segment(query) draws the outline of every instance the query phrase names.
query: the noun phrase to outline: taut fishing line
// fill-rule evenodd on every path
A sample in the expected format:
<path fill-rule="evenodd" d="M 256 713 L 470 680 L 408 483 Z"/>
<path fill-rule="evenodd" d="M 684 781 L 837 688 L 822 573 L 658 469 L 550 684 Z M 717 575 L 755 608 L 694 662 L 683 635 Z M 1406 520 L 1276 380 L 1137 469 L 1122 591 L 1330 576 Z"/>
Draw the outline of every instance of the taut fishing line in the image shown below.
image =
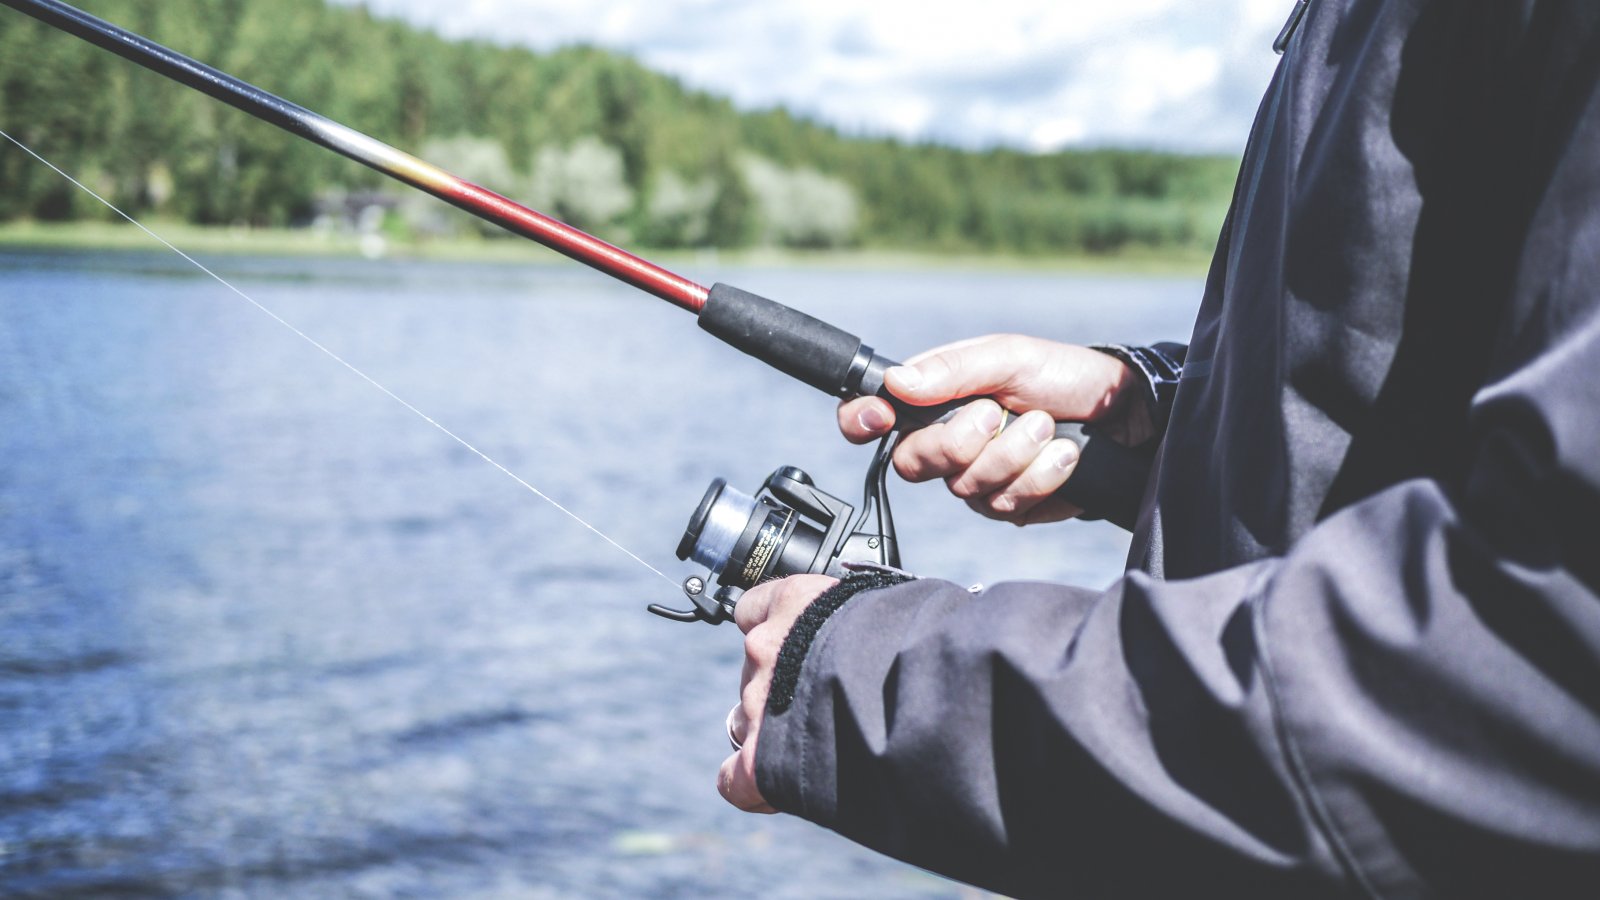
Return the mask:
<path fill-rule="evenodd" d="M 587 521 L 402 398 L 361 370 L 195 259 L 7 132 L 0 130 L 0 136 L 48 167 L 115 213 L 169 249 L 263 313 L 480 458 L 647 569 L 676 587 L 678 583 Z"/>

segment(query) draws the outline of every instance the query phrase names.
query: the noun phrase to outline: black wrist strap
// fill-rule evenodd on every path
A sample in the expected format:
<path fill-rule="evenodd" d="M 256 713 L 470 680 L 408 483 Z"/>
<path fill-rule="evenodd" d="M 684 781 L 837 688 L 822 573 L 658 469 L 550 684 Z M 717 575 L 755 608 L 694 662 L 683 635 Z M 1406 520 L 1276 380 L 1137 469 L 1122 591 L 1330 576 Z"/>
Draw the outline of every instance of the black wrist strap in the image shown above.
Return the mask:
<path fill-rule="evenodd" d="M 768 715 L 782 715 L 793 702 L 803 663 L 819 631 L 831 615 L 859 593 L 893 586 L 913 580 L 912 576 L 897 571 L 875 568 L 852 573 L 819 596 L 796 620 L 780 649 L 765 710 Z"/>

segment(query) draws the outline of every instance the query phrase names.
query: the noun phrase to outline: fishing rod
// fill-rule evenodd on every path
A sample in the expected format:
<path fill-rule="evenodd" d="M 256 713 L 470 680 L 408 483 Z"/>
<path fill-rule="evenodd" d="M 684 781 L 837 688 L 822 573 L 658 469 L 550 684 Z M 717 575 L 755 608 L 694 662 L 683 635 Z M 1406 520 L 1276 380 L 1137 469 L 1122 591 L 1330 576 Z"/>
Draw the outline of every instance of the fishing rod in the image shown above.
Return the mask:
<path fill-rule="evenodd" d="M 894 405 L 899 429 L 906 430 L 944 421 L 974 397 L 928 407 L 910 406 L 887 392 L 883 373 L 899 363 L 878 353 L 848 332 L 770 299 L 721 283 L 707 288 L 593 236 L 294 103 L 58 0 L 0 0 L 4 5 L 432 195 L 479 218 L 533 241 L 695 314 L 703 331 L 801 381 L 839 398 L 878 396 Z M 683 613 L 652 605 L 652 611 L 675 618 L 716 622 L 727 620 L 741 590 L 766 579 L 802 572 L 837 572 L 852 563 L 900 564 L 885 487 L 892 435 L 882 443 L 869 471 L 858 519 L 855 507 L 816 488 L 807 474 L 791 466 L 777 469 L 752 498 L 716 480 L 696 511 L 678 549 L 678 557 L 705 565 L 709 573 L 684 580 L 684 592 L 696 605 Z M 1131 528 L 1150 463 L 1149 451 L 1126 448 L 1084 423 L 1058 422 L 1055 436 L 1071 439 L 1081 447 L 1077 468 L 1057 494 L 1091 515 Z M 709 596 L 707 578 L 716 578 L 721 589 Z M 866 528 L 871 512 L 877 512 L 876 531 Z"/>

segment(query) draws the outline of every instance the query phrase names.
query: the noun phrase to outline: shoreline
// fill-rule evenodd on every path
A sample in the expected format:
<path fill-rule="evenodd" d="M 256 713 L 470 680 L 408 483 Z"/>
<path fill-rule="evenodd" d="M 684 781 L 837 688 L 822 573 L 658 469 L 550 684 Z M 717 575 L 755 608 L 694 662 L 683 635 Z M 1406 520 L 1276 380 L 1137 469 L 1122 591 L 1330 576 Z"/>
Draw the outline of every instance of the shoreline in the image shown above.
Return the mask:
<path fill-rule="evenodd" d="M 740 267 L 825 267 L 868 271 L 916 268 L 971 270 L 1059 272 L 1113 275 L 1190 277 L 1204 275 L 1211 253 L 1193 248 L 1161 250 L 1139 248 L 1110 255 L 1031 256 L 880 248 L 810 251 L 769 248 L 730 250 L 643 249 L 638 254 L 663 265 L 724 265 Z M 152 220 L 147 227 L 185 252 L 211 255 L 312 257 L 506 263 L 558 262 L 561 258 L 530 241 L 493 238 L 459 238 L 398 242 L 380 236 L 322 232 L 311 229 L 271 229 L 193 225 L 172 220 Z M 21 221 L 0 224 L 0 250 L 109 251 L 170 251 L 133 225 L 103 222 L 47 223 Z"/>

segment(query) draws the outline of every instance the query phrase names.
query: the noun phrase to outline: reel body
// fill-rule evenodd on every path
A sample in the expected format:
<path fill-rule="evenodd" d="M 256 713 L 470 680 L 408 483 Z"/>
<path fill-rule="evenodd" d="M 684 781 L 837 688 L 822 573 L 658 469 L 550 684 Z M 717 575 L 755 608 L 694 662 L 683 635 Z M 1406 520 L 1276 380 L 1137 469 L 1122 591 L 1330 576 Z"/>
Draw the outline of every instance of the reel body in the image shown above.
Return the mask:
<path fill-rule="evenodd" d="M 797 574 L 815 573 L 843 576 L 846 564 L 873 564 L 899 567 L 900 560 L 886 493 L 886 469 L 892 435 L 881 444 L 869 472 L 859 516 L 853 505 L 818 488 L 807 473 L 793 466 L 782 466 L 767 477 L 753 497 L 731 486 L 722 478 L 714 479 L 690 520 L 676 551 L 678 558 L 706 567 L 706 575 L 686 577 L 682 589 L 694 606 L 687 611 L 651 604 L 650 612 L 681 622 L 703 621 L 714 625 L 729 619 L 741 593 L 763 582 Z M 875 528 L 867 528 L 869 516 L 876 511 Z"/>

